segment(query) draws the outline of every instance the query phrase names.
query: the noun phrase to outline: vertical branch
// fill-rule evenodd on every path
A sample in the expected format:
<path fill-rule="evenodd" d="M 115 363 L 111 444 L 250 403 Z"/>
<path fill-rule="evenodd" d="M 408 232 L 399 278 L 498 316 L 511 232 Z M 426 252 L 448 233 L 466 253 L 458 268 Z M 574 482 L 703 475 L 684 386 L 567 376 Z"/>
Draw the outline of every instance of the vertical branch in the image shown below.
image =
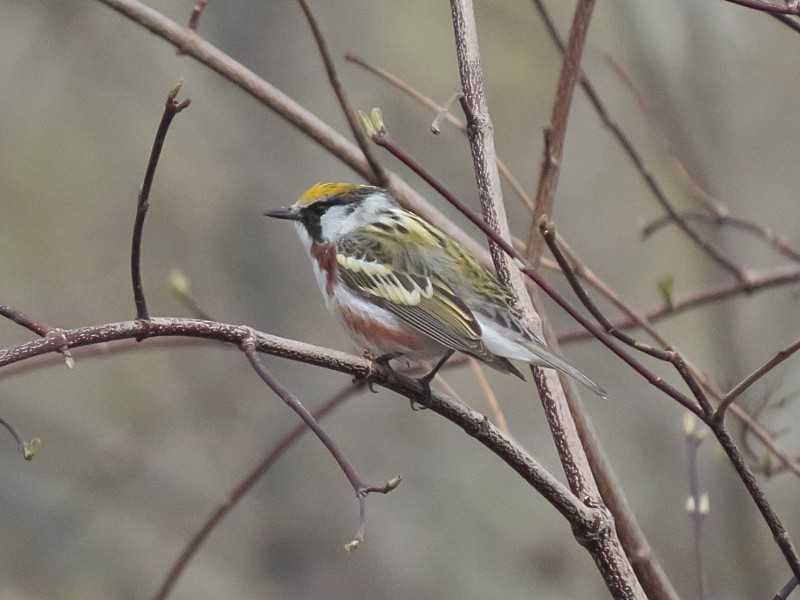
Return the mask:
<path fill-rule="evenodd" d="M 484 220 L 507 241 L 509 235 L 496 162 L 492 127 L 484 90 L 472 0 L 450 0 L 459 67 L 464 95 L 461 101 L 467 120 L 467 129 Z M 552 371 L 531 367 L 533 372 L 564 470 L 573 493 L 587 505 L 600 506 L 602 501 L 573 421 L 558 376 Z M 645 598 L 644 593 L 621 546 L 615 531 L 611 529 L 607 534 L 584 545 L 593 557 L 609 588 L 615 598 Z M 573 35 L 569 45 L 575 48 L 569 77 L 561 77 L 571 82 L 560 86 L 555 104 L 559 120 L 553 129 L 561 132 L 557 156 L 559 161 L 572 93 L 579 70 L 580 57 L 594 0 L 580 1 L 576 16 L 581 35 Z M 498 244 L 490 243 L 492 254 L 498 276 L 512 288 L 526 315 L 531 318 L 534 313 L 520 273 Z M 556 176 L 549 189 L 550 208 L 557 180 Z"/>
<path fill-rule="evenodd" d="M 574 89 L 581 75 L 580 62 L 588 31 L 595 0 L 580 0 L 576 8 L 569 38 L 564 55 L 561 72 L 556 91 L 556 96 L 549 126 L 545 128 L 544 138 L 543 164 L 541 169 L 530 234 L 525 254 L 528 259 L 534 266 L 538 265 L 543 247 L 542 237 L 538 234 L 536 225 L 543 215 L 552 215 L 554 201 L 563 155 L 564 142 Z"/>
<path fill-rule="evenodd" d="M 461 99 L 467 122 L 467 131 L 479 195 L 483 219 L 506 240 L 510 240 L 510 233 L 502 195 L 493 136 L 493 129 L 485 93 L 472 0 L 450 0 L 460 77 L 464 95 Z M 512 288 L 518 301 L 527 297 L 523 280 L 517 269 L 512 266 L 510 258 L 490 240 L 491 253 L 498 277 Z M 528 301 L 522 307 L 528 317 L 533 312 Z"/>
<path fill-rule="evenodd" d="M 136 319 L 140 321 L 149 321 L 149 316 L 141 278 L 141 269 L 140 262 L 142 237 L 145 218 L 149 208 L 149 196 L 158 162 L 169 127 L 175 116 L 190 104 L 190 99 L 178 103 L 175 99 L 181 88 L 180 82 L 169 92 L 165 105 L 165 109 L 154 140 L 144 178 L 138 194 L 137 212 L 133 230 L 131 256 L 131 273 L 134 299 L 136 310 Z"/>

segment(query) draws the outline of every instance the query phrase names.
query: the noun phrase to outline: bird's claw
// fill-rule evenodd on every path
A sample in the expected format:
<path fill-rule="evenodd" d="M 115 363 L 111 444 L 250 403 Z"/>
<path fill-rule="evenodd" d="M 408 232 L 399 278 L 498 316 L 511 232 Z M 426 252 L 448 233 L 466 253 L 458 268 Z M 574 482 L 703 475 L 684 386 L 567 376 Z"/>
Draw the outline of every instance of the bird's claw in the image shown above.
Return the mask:
<path fill-rule="evenodd" d="M 372 363 L 391 370 L 390 361 L 401 356 L 402 352 L 390 352 L 376 357 L 366 350 L 364 353 L 364 357 L 372 361 Z M 374 369 L 372 366 L 366 376 L 360 377 L 358 376 L 353 379 L 353 384 L 362 383 L 366 383 L 369 390 L 373 393 L 377 393 L 377 391 L 374 387 L 373 375 Z"/>

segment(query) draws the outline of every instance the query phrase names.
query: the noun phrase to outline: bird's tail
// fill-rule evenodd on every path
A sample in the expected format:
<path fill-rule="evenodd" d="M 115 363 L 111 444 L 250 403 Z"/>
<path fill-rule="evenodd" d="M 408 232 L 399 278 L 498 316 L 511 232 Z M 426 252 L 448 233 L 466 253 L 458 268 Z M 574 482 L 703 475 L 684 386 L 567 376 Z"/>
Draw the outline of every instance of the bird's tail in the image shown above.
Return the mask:
<path fill-rule="evenodd" d="M 537 360 L 533 364 L 541 362 L 541 366 L 549 367 L 558 370 L 572 378 L 602 398 L 609 399 L 606 391 L 583 373 L 563 359 L 550 351 L 543 352 L 535 352 Z"/>

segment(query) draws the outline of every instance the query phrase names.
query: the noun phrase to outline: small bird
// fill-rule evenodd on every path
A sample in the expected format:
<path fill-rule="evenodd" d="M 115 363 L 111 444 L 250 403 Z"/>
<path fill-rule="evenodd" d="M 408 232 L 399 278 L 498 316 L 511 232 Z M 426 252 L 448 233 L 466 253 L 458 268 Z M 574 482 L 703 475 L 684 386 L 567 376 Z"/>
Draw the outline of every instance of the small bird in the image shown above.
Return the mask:
<path fill-rule="evenodd" d="M 476 358 L 499 371 L 525 378 L 509 359 L 562 371 L 602 397 L 607 397 L 605 391 L 586 376 L 550 350 L 540 336 L 526 326 L 509 289 L 458 242 L 414 213 L 404 209 L 382 188 L 346 183 L 317 183 L 304 192 L 292 206 L 266 211 L 265 216 L 294 221 L 296 230 L 312 261 L 312 266 L 327 308 L 343 325 L 355 342 L 383 363 L 399 357 L 412 361 L 440 360 L 433 370 L 420 380 L 426 387 L 438 370 L 456 350 Z"/>

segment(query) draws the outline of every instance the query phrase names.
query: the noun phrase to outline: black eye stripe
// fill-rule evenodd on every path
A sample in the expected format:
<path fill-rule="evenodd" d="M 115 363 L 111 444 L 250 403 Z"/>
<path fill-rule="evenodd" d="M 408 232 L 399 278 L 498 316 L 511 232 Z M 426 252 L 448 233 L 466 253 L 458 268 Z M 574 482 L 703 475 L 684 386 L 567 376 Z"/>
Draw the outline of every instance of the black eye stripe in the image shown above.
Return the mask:
<path fill-rule="evenodd" d="M 330 208 L 334 206 L 346 206 L 346 210 L 347 214 L 353 213 L 360 202 L 345 198 L 336 197 L 329 199 L 317 201 L 307 206 L 304 210 L 320 215 L 324 214 Z"/>

